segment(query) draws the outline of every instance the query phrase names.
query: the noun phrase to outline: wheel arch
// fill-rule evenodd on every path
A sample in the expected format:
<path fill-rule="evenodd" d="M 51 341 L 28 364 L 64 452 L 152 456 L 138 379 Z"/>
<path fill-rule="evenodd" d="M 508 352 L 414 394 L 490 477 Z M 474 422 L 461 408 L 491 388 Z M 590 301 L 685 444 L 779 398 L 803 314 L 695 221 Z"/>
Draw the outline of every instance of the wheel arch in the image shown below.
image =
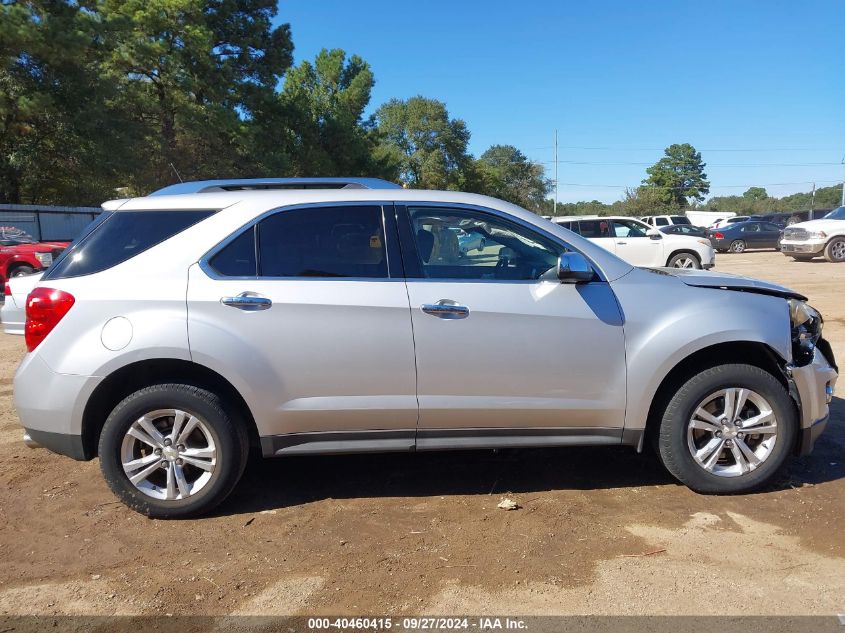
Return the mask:
<path fill-rule="evenodd" d="M 779 381 L 789 393 L 797 414 L 801 415 L 797 392 L 786 374 L 786 363 L 775 350 L 765 343 L 750 341 L 731 341 L 718 343 L 697 350 L 676 363 L 662 379 L 651 401 L 648 412 L 644 432 L 646 439 L 652 439 L 658 431 L 663 412 L 677 389 L 695 374 L 717 365 L 728 364 L 743 364 L 755 366 L 769 373 Z"/>
<path fill-rule="evenodd" d="M 689 248 L 678 248 L 670 252 L 670 253 L 666 260 L 667 266 L 673 257 L 682 254 L 686 254 L 694 256 L 698 262 L 701 267 L 702 259 L 701 255 L 694 250 Z"/>
<path fill-rule="evenodd" d="M 147 359 L 126 365 L 109 374 L 94 390 L 88 399 L 83 411 L 81 433 L 85 460 L 97 457 L 99 437 L 108 416 L 117 404 L 127 396 L 142 388 L 156 384 L 173 383 L 185 384 L 206 389 L 220 396 L 228 413 L 236 423 L 245 426 L 251 445 L 257 446 L 259 442 L 257 429 L 253 415 L 248 405 L 236 388 L 225 378 L 216 372 L 198 363 L 177 359 Z"/>

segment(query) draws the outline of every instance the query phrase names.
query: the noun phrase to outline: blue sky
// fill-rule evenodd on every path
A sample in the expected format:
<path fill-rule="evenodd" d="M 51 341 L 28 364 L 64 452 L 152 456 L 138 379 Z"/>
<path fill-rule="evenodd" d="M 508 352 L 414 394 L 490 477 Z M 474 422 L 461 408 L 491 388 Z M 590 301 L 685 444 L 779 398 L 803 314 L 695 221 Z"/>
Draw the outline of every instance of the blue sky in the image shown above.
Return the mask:
<path fill-rule="evenodd" d="M 553 130 L 558 128 L 560 201 L 597 199 L 608 202 L 620 198 L 626 186 L 636 186 L 667 144 L 688 141 L 702 152 L 714 195 L 738 194 L 751 185 L 765 186 L 773 196 L 810 190 L 812 180 L 825 187 L 845 179 L 845 62 L 845 1 L 602 1 L 417 1 L 280 0 L 278 21 L 291 23 L 296 62 L 313 58 L 321 48 L 342 48 L 369 61 L 377 78 L 370 110 L 392 97 L 406 98 L 418 94 L 445 101 L 452 117 L 464 118 L 472 134 L 469 150 L 477 156 L 492 144 L 512 144 L 546 166 L 549 177 L 553 176 Z"/>

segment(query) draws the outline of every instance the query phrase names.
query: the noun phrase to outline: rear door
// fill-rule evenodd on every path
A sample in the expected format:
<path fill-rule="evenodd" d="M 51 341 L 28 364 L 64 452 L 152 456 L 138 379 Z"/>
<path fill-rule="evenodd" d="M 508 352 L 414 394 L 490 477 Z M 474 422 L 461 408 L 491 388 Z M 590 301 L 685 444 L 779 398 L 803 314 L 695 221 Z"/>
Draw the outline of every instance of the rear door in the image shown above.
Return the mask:
<path fill-rule="evenodd" d="M 594 219 L 584 219 L 572 222 L 572 230 L 612 253 L 616 253 L 616 245 L 614 240 L 610 221 L 603 218 L 598 218 Z"/>
<path fill-rule="evenodd" d="M 220 372 L 243 394 L 256 419 L 265 453 L 361 450 L 411 450 L 417 420 L 416 381 L 409 303 L 402 274 L 392 204 L 357 203 L 284 208 L 241 230 L 190 270 L 188 297 L 190 347 L 193 360 Z"/>

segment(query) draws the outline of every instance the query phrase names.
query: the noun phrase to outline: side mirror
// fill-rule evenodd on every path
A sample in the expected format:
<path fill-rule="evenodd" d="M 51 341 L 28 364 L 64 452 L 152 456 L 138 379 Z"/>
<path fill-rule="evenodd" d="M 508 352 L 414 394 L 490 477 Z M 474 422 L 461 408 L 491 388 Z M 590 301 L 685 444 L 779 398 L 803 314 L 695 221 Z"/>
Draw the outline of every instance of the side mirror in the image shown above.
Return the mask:
<path fill-rule="evenodd" d="M 658 240 L 662 239 L 662 233 L 657 229 L 652 228 L 647 231 L 646 234 L 650 239 L 654 240 Z"/>
<path fill-rule="evenodd" d="M 594 276 L 593 268 L 582 254 L 575 252 L 568 252 L 561 255 L 558 260 L 557 271 L 557 277 L 563 283 L 577 284 L 591 281 Z"/>

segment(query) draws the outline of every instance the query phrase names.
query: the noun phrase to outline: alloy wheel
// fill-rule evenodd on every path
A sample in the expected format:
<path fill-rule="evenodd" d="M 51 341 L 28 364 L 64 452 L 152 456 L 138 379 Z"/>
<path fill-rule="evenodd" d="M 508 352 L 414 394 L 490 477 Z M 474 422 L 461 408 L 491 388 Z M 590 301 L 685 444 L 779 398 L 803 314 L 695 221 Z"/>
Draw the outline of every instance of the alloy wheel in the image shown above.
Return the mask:
<path fill-rule="evenodd" d="M 830 250 L 831 255 L 834 260 L 841 261 L 845 261 L 845 241 L 840 240 L 831 245 Z"/>
<path fill-rule="evenodd" d="M 696 269 L 696 262 L 693 257 L 689 256 L 683 256 L 675 260 L 673 267 L 677 268 Z"/>
<path fill-rule="evenodd" d="M 176 500 L 185 499 L 196 494 L 208 484 L 218 464 L 218 451 L 212 434 L 206 423 L 197 416 L 179 409 L 161 409 L 149 412 L 134 421 L 126 432 L 121 447 L 121 461 L 124 472 L 132 485 L 147 496 L 162 500 Z"/>
<path fill-rule="evenodd" d="M 695 408 L 687 427 L 687 446 L 694 460 L 703 469 L 715 475 L 725 477 L 738 477 L 750 472 L 761 466 L 772 453 L 778 437 L 778 422 L 769 402 L 754 390 L 738 387 L 731 387 L 708 394 Z"/>

